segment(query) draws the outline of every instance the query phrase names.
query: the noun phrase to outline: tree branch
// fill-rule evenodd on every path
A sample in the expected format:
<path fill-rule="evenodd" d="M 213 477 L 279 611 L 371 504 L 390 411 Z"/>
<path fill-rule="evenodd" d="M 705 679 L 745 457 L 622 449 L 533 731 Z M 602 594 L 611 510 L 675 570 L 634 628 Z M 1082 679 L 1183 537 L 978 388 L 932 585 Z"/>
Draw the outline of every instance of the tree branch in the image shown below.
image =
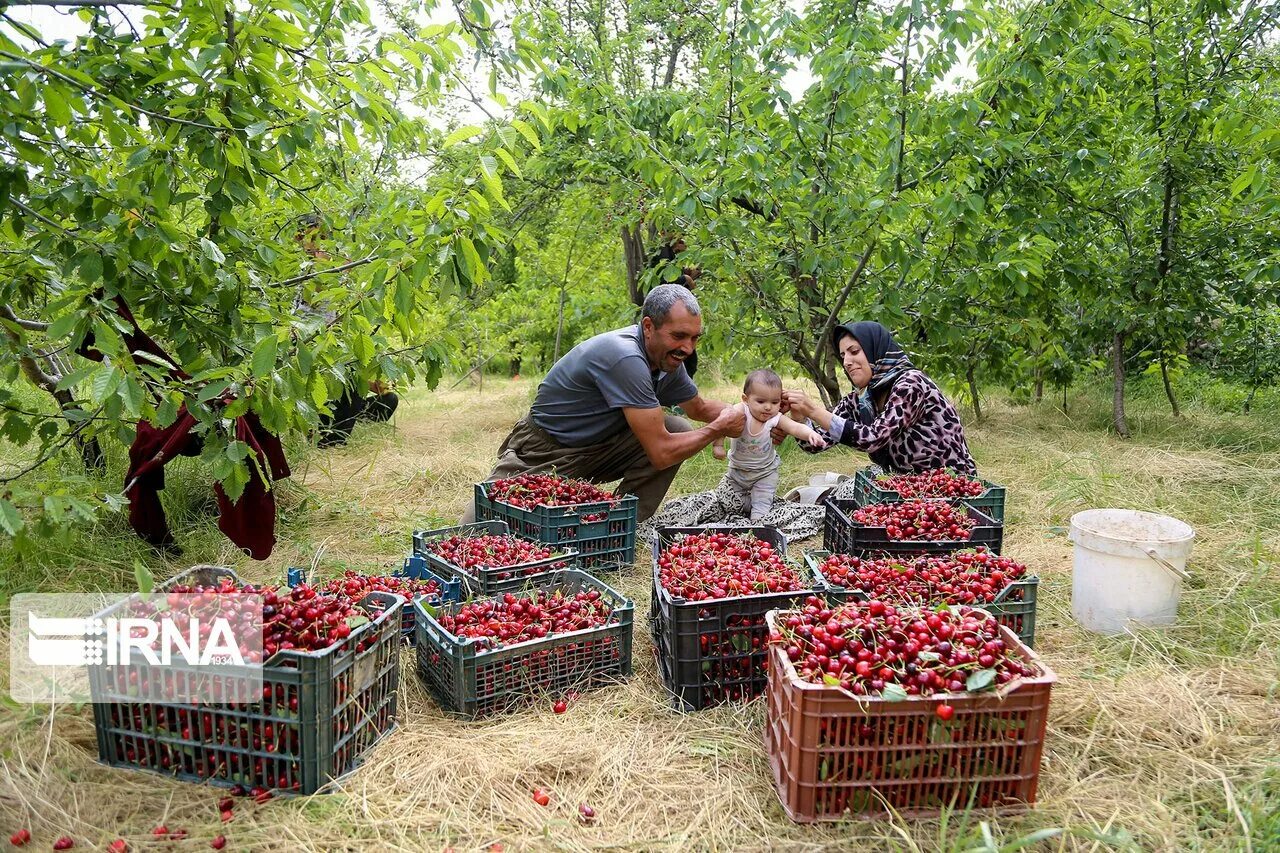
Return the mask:
<path fill-rule="evenodd" d="M 0 56 L 22 63 L 33 69 L 57 78 L 85 93 L 98 98 L 110 97 L 102 92 L 52 68 L 33 61 L 26 57 L 0 50 Z M 216 131 L 223 131 L 227 128 L 205 123 L 175 117 L 122 101 L 128 109 L 137 111 L 155 119 L 181 125 Z"/>
<path fill-rule="evenodd" d="M 28 7 L 32 6 L 45 7 L 107 8 L 111 8 L 131 6 L 146 7 L 162 7 L 171 11 L 178 11 L 176 7 L 156 0 L 10 0 L 6 3 L 6 7 Z"/>
<path fill-rule="evenodd" d="M 301 283 L 315 278 L 319 276 L 344 272 L 367 264 L 380 259 L 377 255 L 372 254 L 364 258 L 335 267 L 298 276 L 268 285 L 268 287 L 285 287 Z"/>

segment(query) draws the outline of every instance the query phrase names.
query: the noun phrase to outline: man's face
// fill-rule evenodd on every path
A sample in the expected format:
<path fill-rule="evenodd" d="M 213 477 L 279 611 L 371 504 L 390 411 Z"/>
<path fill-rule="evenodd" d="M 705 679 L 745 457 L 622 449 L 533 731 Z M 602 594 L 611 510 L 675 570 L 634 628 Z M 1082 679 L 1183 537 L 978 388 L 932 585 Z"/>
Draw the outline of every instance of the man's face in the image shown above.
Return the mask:
<path fill-rule="evenodd" d="M 642 321 L 646 350 L 650 365 L 664 372 L 672 372 L 695 350 L 702 333 L 701 317 L 690 314 L 683 302 L 677 302 L 660 326 L 655 326 L 650 318 L 646 317 Z"/>

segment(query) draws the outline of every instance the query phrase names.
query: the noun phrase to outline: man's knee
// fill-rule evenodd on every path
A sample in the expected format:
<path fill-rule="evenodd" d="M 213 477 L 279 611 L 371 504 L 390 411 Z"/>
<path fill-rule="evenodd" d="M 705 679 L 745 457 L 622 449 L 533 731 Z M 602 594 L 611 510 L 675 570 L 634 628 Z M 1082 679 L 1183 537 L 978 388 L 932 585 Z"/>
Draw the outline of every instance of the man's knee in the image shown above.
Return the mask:
<path fill-rule="evenodd" d="M 666 415 L 664 418 L 666 428 L 669 433 L 679 433 L 691 431 L 695 428 L 689 421 L 682 417 L 674 415 Z"/>

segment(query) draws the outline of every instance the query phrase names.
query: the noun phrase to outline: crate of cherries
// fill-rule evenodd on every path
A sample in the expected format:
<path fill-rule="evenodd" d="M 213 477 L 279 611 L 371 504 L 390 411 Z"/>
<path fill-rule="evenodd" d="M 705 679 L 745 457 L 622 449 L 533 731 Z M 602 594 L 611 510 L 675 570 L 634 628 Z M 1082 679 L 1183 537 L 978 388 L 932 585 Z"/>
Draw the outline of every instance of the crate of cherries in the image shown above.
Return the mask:
<path fill-rule="evenodd" d="M 1014 634 L 981 609 L 965 607 L 920 608 L 875 601 L 851 601 L 841 606 L 770 612 L 770 664 L 766 701 L 765 742 L 777 791 L 787 814 L 797 821 L 835 820 L 893 812 L 905 816 L 930 816 L 945 808 L 1020 811 L 1035 801 L 1054 675 Z"/>
<path fill-rule="evenodd" d="M 551 571 L 574 567 L 579 554 L 574 548 L 560 547 L 553 548 L 537 541 L 513 535 L 505 522 L 493 520 L 470 524 L 413 533 L 414 552 L 443 574 L 460 579 L 466 586 L 469 595 L 488 595 L 517 589 Z"/>
<path fill-rule="evenodd" d="M 589 575 L 576 570 L 558 570 L 519 591 L 434 607 L 421 598 L 413 602 L 417 613 L 417 667 L 423 682 L 445 711 L 464 718 L 474 718 L 528 703 L 540 697 L 563 699 L 574 692 L 628 678 L 632 670 L 632 628 L 634 605 L 629 599 Z"/>
<path fill-rule="evenodd" d="M 389 592 L 367 591 L 357 598 L 327 593 L 305 584 L 289 588 L 245 584 L 230 569 L 204 566 L 192 568 L 161 587 L 167 609 L 181 619 L 188 599 L 244 616 L 243 602 L 252 600 L 261 618 L 262 654 L 246 662 L 261 674 L 261 697 L 243 698 L 244 676 L 209 677 L 207 669 L 179 664 L 155 668 L 144 660 L 126 665 L 90 668 L 90 687 L 100 759 L 109 765 L 150 770 L 191 781 L 241 787 L 269 798 L 272 791 L 308 794 L 320 790 L 353 769 L 371 746 L 395 725 L 399 684 L 400 612 L 405 599 Z M 204 697 L 208 702 L 173 694 L 174 686 L 204 684 L 223 697 Z M 130 599 L 99 615 L 104 619 L 125 607 L 157 607 L 143 599 Z M 184 596 L 179 607 L 173 596 Z"/>
<path fill-rule="evenodd" d="M 551 473 L 525 473 L 514 477 L 476 484 L 474 495 L 476 520 L 504 520 L 512 533 L 558 548 L 571 547 L 579 552 L 579 562 L 584 568 L 601 567 L 620 568 L 632 564 L 635 556 L 635 538 L 638 499 L 633 495 L 616 495 L 589 482 L 562 477 Z"/>
<path fill-rule="evenodd" d="M 806 552 L 805 560 L 825 582 L 826 599 L 837 605 L 848 600 L 879 600 L 900 604 L 923 605 L 974 605 L 988 610 L 1000 624 L 1007 626 L 1028 646 L 1034 646 L 1034 640 L 1038 578 L 1030 574 L 1024 564 L 981 547 L 948 555 L 858 556 L 817 551 Z"/>
<path fill-rule="evenodd" d="M 703 528 L 660 528 L 655 532 L 651 624 L 661 677 L 680 710 L 697 710 L 725 701 L 752 699 L 764 690 L 767 634 L 764 616 L 767 611 L 807 601 L 818 603 L 819 579 L 804 567 L 785 562 L 787 539 L 774 528 L 707 527 Z"/>
<path fill-rule="evenodd" d="M 855 499 L 828 497 L 825 501 L 824 548 L 830 552 L 863 555 L 872 552 L 899 554 L 931 553 L 939 554 L 981 545 L 999 554 L 1003 537 L 1003 525 L 961 500 L 921 499 L 858 506 Z"/>

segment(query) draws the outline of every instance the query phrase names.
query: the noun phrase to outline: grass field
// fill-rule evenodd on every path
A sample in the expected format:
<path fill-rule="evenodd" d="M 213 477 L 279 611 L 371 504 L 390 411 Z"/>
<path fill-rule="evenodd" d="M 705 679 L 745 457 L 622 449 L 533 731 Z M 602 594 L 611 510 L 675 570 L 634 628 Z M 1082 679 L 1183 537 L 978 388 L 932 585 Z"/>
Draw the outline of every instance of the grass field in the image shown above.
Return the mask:
<path fill-rule="evenodd" d="M 147 850 L 156 824 L 188 829 L 193 850 L 225 831 L 232 849 L 480 849 L 499 841 L 509 850 L 1014 849 L 1280 850 L 1280 430 L 1274 410 L 1242 418 L 1193 400 L 1181 420 L 1141 394 L 1130 406 L 1134 437 L 1124 442 L 1106 433 L 1106 401 L 1076 394 L 1066 416 L 1048 403 L 1023 408 L 989 400 L 984 423 L 969 428 L 970 443 L 984 475 L 1010 487 L 1006 552 L 1029 564 L 1042 579 L 1037 649 L 1058 673 L 1036 811 L 1012 819 L 953 813 L 946 820 L 859 822 L 809 827 L 788 822 L 771 787 L 761 740 L 761 703 L 683 716 L 669 710 L 655 673 L 647 632 L 636 628 L 636 675 L 628 684 L 586 695 L 560 717 L 545 706 L 475 725 L 448 720 L 433 706 L 409 668 L 403 673 L 400 727 L 334 795 L 240 806 L 232 824 L 218 822 L 217 791 L 98 766 L 89 708 L 5 708 L 0 713 L 0 831 L 29 827 L 40 850 L 64 833 L 98 850 L 118 835 Z M 411 529 L 456 519 L 535 387 L 527 381 L 486 380 L 484 388 L 411 392 L 392 425 L 362 426 L 344 450 L 295 454 L 295 477 L 281 489 L 280 541 L 271 560 L 257 564 L 236 555 L 212 525 L 213 498 L 196 462 L 180 460 L 166 498 L 185 555 L 163 560 L 136 543 L 119 520 L 23 556 L 0 544 L 3 592 L 130 587 L 136 558 L 164 577 L 198 561 L 227 563 L 254 580 L 280 579 L 285 567 L 317 560 L 322 573 L 391 566 L 407 551 Z M 1173 514 L 1193 525 L 1199 533 L 1191 567 L 1199 580 L 1185 592 L 1178 627 L 1103 639 L 1083 632 L 1070 618 L 1071 549 L 1065 527 L 1072 512 L 1095 506 L 1135 507 Z M 810 457 L 789 446 L 784 454 L 783 491 L 819 471 L 861 468 L 866 457 L 840 449 Z M 683 467 L 672 494 L 714 486 L 722 467 L 705 452 Z M 637 627 L 647 623 L 649 577 L 640 563 L 620 581 L 637 606 Z M 578 802 L 592 803 L 601 818 L 589 828 L 575 821 Z M 537 784 L 553 789 L 552 806 L 541 809 L 529 795 Z"/>

